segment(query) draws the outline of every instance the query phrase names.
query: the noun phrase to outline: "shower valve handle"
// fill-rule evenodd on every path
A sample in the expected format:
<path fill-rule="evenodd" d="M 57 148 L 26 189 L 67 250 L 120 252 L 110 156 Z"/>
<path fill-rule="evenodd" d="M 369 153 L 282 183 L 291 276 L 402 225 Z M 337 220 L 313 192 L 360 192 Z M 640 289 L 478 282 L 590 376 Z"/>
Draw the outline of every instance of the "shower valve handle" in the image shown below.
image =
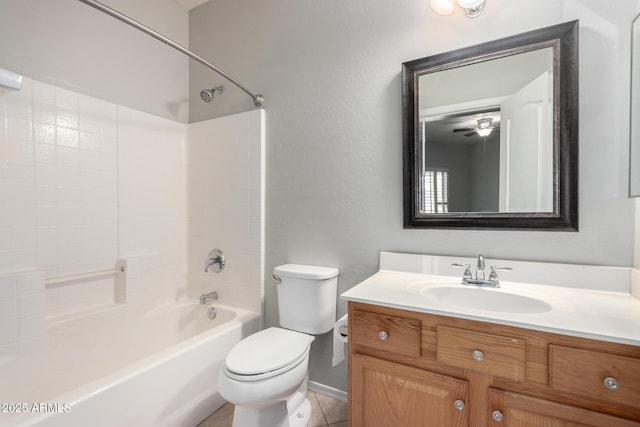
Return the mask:
<path fill-rule="evenodd" d="M 221 272 L 224 268 L 226 263 L 224 253 L 218 249 L 214 249 L 209 252 L 208 257 L 205 262 L 205 272 L 208 272 L 210 267 L 213 272 L 217 273 Z"/>

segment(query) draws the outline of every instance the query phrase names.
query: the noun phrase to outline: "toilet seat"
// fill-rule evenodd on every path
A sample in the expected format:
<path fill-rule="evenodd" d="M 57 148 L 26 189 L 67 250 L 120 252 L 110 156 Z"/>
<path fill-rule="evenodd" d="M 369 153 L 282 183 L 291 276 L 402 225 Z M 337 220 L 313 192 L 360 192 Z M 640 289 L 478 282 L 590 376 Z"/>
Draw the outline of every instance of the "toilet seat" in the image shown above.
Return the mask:
<path fill-rule="evenodd" d="M 307 357 L 313 337 L 303 333 L 279 328 L 272 327 L 258 332 L 242 340 L 232 348 L 225 360 L 225 372 L 230 378 L 240 381 L 246 382 L 262 380 L 279 375 L 296 367 Z"/>

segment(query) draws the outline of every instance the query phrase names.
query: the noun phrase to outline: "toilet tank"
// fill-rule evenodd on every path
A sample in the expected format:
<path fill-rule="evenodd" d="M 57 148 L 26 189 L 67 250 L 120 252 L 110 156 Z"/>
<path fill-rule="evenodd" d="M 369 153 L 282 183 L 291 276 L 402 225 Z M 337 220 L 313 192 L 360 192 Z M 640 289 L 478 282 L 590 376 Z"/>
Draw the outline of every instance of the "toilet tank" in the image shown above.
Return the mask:
<path fill-rule="evenodd" d="M 335 322 L 337 290 L 337 277 L 340 272 L 336 268 L 294 264 L 280 265 L 274 269 L 274 274 L 279 280 L 277 287 L 279 318 L 281 326 L 288 329 L 315 335 L 323 334 L 331 330 Z"/>

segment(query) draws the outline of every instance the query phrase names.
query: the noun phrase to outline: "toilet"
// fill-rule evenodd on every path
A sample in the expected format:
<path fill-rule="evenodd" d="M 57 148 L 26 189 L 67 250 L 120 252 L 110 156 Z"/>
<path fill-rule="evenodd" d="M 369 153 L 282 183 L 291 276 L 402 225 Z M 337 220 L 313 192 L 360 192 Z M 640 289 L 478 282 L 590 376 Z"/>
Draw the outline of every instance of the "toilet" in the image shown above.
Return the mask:
<path fill-rule="evenodd" d="M 330 332 L 335 322 L 338 269 L 334 268 L 294 264 L 288 264 L 275 267 L 273 276 L 277 283 L 278 307 L 281 328 L 271 327 L 247 337 L 233 347 L 227 356 L 218 380 L 219 392 L 223 398 L 235 405 L 233 427 L 305 427 L 309 425 L 311 414 L 311 406 L 307 397 L 309 352 L 314 336 Z"/>

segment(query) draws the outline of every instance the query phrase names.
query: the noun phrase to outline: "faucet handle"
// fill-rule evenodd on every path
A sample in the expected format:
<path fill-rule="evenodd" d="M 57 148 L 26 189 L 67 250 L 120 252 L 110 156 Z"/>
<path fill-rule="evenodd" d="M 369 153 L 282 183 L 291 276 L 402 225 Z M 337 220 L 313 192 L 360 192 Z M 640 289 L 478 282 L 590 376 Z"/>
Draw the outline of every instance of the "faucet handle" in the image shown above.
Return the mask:
<path fill-rule="evenodd" d="M 220 273 L 224 268 L 226 263 L 224 254 L 221 250 L 217 249 L 212 249 L 209 253 L 207 258 L 205 261 L 204 270 L 206 274 L 211 266 L 211 268 L 214 273 Z"/>
<path fill-rule="evenodd" d="M 468 280 L 472 279 L 473 278 L 472 274 L 470 270 L 470 265 L 466 264 L 452 263 L 451 266 L 460 267 L 465 269 L 463 273 L 462 282 L 464 284 L 466 284 Z"/>
<path fill-rule="evenodd" d="M 491 266 L 491 271 L 488 280 L 497 282 L 498 284 L 498 276 L 497 271 L 512 271 L 512 267 L 501 267 Z"/>

